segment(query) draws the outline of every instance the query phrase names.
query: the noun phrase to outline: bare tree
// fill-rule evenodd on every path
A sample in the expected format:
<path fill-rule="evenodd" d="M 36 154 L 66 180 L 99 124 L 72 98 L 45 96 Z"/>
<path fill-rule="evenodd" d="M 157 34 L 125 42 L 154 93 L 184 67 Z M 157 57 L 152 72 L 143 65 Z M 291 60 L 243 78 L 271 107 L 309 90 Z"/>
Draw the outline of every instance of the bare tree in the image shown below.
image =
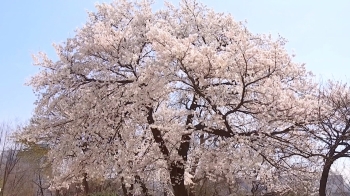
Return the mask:
<path fill-rule="evenodd" d="M 0 143 L 2 147 L 1 151 L 0 160 L 1 189 L 0 194 L 1 196 L 6 195 L 13 195 L 17 190 L 23 183 L 24 178 L 24 174 L 22 170 L 18 167 L 20 160 L 18 153 L 21 149 L 21 145 L 10 140 L 9 135 L 15 131 L 15 127 L 9 123 L 5 123 L 3 122 L 0 126 Z"/>

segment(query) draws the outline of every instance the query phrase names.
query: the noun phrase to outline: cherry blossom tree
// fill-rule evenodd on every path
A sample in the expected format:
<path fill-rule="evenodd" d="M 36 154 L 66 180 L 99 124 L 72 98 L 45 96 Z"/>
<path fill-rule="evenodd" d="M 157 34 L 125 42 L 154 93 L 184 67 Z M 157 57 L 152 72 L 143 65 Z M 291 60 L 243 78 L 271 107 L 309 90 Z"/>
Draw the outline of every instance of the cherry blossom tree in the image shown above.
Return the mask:
<path fill-rule="evenodd" d="M 316 145 L 312 148 L 299 153 L 309 157 L 320 157 L 322 161 L 321 175 L 319 179 L 319 196 L 326 196 L 327 185 L 328 177 L 331 171 L 331 168 L 334 162 L 342 158 L 350 158 L 350 107 L 349 109 L 350 102 L 350 88 L 345 84 L 338 82 L 329 81 L 327 84 L 321 87 L 318 93 L 318 108 L 316 111 L 315 120 L 311 123 L 305 126 L 301 126 L 301 130 L 308 134 L 308 138 L 313 141 Z"/>
<path fill-rule="evenodd" d="M 119 0 L 109 4 L 98 4 L 96 13 L 89 13 L 89 21 L 64 43 L 55 46 L 58 57 L 58 61 L 53 61 L 43 52 L 35 56 L 35 64 L 42 68 L 41 72 L 34 76 L 29 83 L 38 95 L 35 112 L 30 123 L 18 137 L 32 142 L 49 144 L 50 148 L 49 158 L 52 162 L 53 171 L 52 188 L 68 187 L 72 183 L 93 180 L 115 179 L 123 183 L 123 194 L 136 193 L 147 195 L 150 187 L 146 184 L 155 179 L 164 185 L 163 189 L 177 196 L 194 195 L 193 189 L 187 187 L 205 178 L 213 180 L 223 179 L 232 184 L 239 178 L 248 176 L 266 182 L 276 182 L 275 174 L 299 172 L 300 166 L 279 160 L 283 143 L 298 136 L 294 127 L 307 124 L 318 102 L 310 95 L 316 88 L 303 64 L 294 63 L 284 47 L 286 41 L 281 37 L 274 39 L 269 35 L 259 35 L 249 32 L 243 23 L 237 22 L 229 15 L 218 13 L 193 0 L 183 0 L 178 8 L 168 3 L 164 9 L 154 12 L 149 1 L 135 1 Z M 271 190 L 285 189 L 282 180 L 280 186 L 269 186 Z M 313 146 L 304 140 L 303 146 Z"/>
<path fill-rule="evenodd" d="M 318 172 L 316 180 L 319 180 L 318 191 L 320 196 L 327 196 L 327 185 L 328 177 L 331 173 L 331 169 L 335 161 L 336 161 L 342 158 L 350 158 L 350 129 L 350 120 L 349 122 L 350 114 L 349 106 L 350 102 L 350 91 L 348 85 L 340 82 L 329 81 L 325 86 L 321 84 L 318 91 L 313 95 L 318 101 L 317 108 L 314 109 L 314 114 L 312 118 L 309 118 L 309 122 L 300 125 L 296 124 L 294 134 L 298 134 L 287 140 L 278 136 L 273 137 L 275 148 L 282 152 L 282 156 L 277 160 L 282 160 L 286 157 L 301 157 L 308 161 L 314 161 L 310 164 L 306 164 L 306 167 L 315 167 Z M 307 145 L 303 144 L 306 140 L 312 141 Z"/>

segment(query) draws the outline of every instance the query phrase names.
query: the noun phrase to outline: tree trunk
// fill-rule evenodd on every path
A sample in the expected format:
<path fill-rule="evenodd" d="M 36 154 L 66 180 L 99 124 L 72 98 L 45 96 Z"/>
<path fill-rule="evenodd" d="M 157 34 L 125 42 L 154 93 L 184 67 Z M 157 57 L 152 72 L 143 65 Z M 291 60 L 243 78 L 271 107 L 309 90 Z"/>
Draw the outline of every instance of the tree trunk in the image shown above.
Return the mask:
<path fill-rule="evenodd" d="M 170 175 L 171 181 L 175 196 L 188 196 L 188 194 L 184 184 L 184 166 L 182 163 L 178 162 L 172 162 L 170 168 Z"/>
<path fill-rule="evenodd" d="M 195 157 L 194 163 L 191 169 L 191 175 L 195 176 L 196 170 L 200 159 L 197 155 L 197 157 Z M 196 185 L 195 183 L 198 183 L 196 182 L 195 181 L 193 185 L 192 183 L 189 187 L 189 196 L 195 196 L 196 194 L 196 189 L 195 191 Z M 201 145 L 204 144 L 205 140 L 204 138 L 204 134 L 202 132 L 199 137 L 200 141 L 199 139 L 200 142 L 199 146 L 203 146 Z"/>
<path fill-rule="evenodd" d="M 122 177 L 121 180 L 122 185 L 122 189 L 124 196 L 128 196 L 128 192 L 124 181 L 124 177 Z"/>
<path fill-rule="evenodd" d="M 328 160 L 326 160 L 324 167 L 323 165 L 322 175 L 320 181 L 319 192 L 319 196 L 326 196 L 326 190 L 327 182 L 331 166 L 332 166 L 333 162 L 334 161 Z"/>
<path fill-rule="evenodd" d="M 89 188 L 87 180 L 87 173 L 84 173 L 83 176 L 83 182 L 82 183 L 84 191 L 84 196 L 88 196 L 89 192 Z"/>
<path fill-rule="evenodd" d="M 142 189 L 142 192 L 144 196 L 150 196 L 148 192 L 148 190 L 145 184 L 141 179 L 139 175 L 136 175 L 135 178 L 135 183 L 141 184 L 140 185 Z"/>
<path fill-rule="evenodd" d="M 184 180 L 184 174 L 185 172 L 184 165 L 187 161 L 187 155 L 189 147 L 190 135 L 186 134 L 182 136 L 180 147 L 178 150 L 178 154 L 182 157 L 183 162 L 181 161 L 173 161 L 170 166 L 170 175 L 171 181 L 174 191 L 175 196 L 188 196 L 188 193 L 185 187 Z"/>
<path fill-rule="evenodd" d="M 39 188 L 41 195 L 42 196 L 44 196 L 44 191 L 43 187 L 42 182 L 40 171 L 39 172 L 38 176 L 39 180 Z"/>
<path fill-rule="evenodd" d="M 168 166 L 170 170 L 170 178 L 174 192 L 174 196 L 188 196 L 186 188 L 184 184 L 184 171 L 185 173 L 184 165 L 187 161 L 187 157 L 191 138 L 191 134 L 186 134 L 182 135 L 181 139 L 181 143 L 178 151 L 178 155 L 182 157 L 182 161 L 172 161 L 170 162 L 169 158 L 170 154 L 165 142 L 162 137 L 161 131 L 156 128 L 151 128 L 152 133 L 155 141 L 159 146 L 159 148 L 164 157 L 168 162 Z M 154 124 L 155 120 L 153 118 L 153 108 L 147 106 L 148 112 L 147 120 L 150 125 Z M 186 125 L 192 123 L 194 115 L 192 114 L 187 116 Z M 195 96 L 194 96 L 190 109 L 193 110 L 197 107 L 196 100 Z"/>
<path fill-rule="evenodd" d="M 189 192 L 189 196 L 195 196 L 195 185 L 193 184 L 191 184 L 189 188 L 190 189 Z"/>
<path fill-rule="evenodd" d="M 191 135 L 189 132 L 188 134 L 184 134 L 181 138 L 181 142 L 180 146 L 178 150 L 178 155 L 182 157 L 182 162 L 176 161 L 171 163 L 170 172 L 171 181 L 174 191 L 175 196 L 188 196 L 188 193 L 185 186 L 184 181 L 184 174 L 185 172 L 184 165 L 187 161 L 187 158 L 190 145 Z M 194 94 L 192 102 L 189 109 L 192 111 L 195 111 L 197 107 L 197 99 L 195 95 Z M 192 124 L 193 122 L 194 114 L 189 114 L 187 117 L 186 121 L 186 125 Z M 190 195 L 194 195 L 194 191 L 190 191 Z"/>

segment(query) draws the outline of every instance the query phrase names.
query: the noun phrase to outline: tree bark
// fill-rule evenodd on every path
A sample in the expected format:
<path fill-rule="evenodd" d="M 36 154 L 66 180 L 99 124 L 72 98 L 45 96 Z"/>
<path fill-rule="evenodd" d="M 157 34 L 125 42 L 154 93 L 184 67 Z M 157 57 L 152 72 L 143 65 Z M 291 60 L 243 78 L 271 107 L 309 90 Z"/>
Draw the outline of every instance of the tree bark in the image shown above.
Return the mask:
<path fill-rule="evenodd" d="M 83 179 L 82 183 L 84 191 L 84 196 L 88 196 L 89 192 L 89 188 L 87 180 L 87 173 L 84 173 L 83 175 Z"/>
<path fill-rule="evenodd" d="M 196 170 L 200 159 L 199 157 L 195 157 L 194 164 L 194 165 L 191 169 L 191 175 L 195 176 Z M 196 186 L 195 188 L 197 182 L 195 181 L 193 185 L 192 183 L 189 187 L 189 196 L 195 196 L 196 194 L 196 189 L 195 191 Z M 202 132 L 199 137 L 199 142 L 200 140 L 199 146 L 203 146 L 201 145 L 204 144 L 205 140 L 204 138 L 204 134 Z"/>
<path fill-rule="evenodd" d="M 184 184 L 184 165 L 180 162 L 172 162 L 170 168 L 170 175 L 171 181 L 175 196 L 188 196 L 188 194 L 186 188 Z"/>
<path fill-rule="evenodd" d="M 168 162 L 168 166 L 170 170 L 170 178 L 175 196 L 189 196 L 185 186 L 184 181 L 184 174 L 185 172 L 184 165 L 187 161 L 188 152 L 191 138 L 191 134 L 183 134 L 181 138 L 181 142 L 180 146 L 178 150 L 178 155 L 182 157 L 182 161 L 173 161 L 169 163 L 169 157 L 170 153 L 166 146 L 161 134 L 161 131 L 155 128 L 151 128 L 152 133 L 155 140 L 159 145 L 160 150 L 165 158 Z M 153 113 L 153 107 L 147 107 L 148 111 L 147 121 L 150 125 L 154 124 Z M 194 112 L 197 106 L 197 100 L 194 95 L 191 105 L 189 109 Z M 193 114 L 188 114 L 186 122 L 186 126 L 192 123 L 194 116 Z"/>
<path fill-rule="evenodd" d="M 319 192 L 319 196 L 326 196 L 326 190 L 327 182 L 331 166 L 332 166 L 333 162 L 333 161 L 328 159 L 327 161 L 326 159 L 325 165 L 323 167 L 322 173 L 320 181 Z"/>
<path fill-rule="evenodd" d="M 178 161 L 175 161 L 171 163 L 170 168 L 170 173 L 171 181 L 174 191 L 175 196 L 188 196 L 188 193 L 185 186 L 184 181 L 184 174 L 185 172 L 184 165 L 187 161 L 188 151 L 190 146 L 191 134 L 183 134 L 181 138 L 181 142 L 180 146 L 178 150 L 178 155 L 182 157 L 182 162 Z M 193 112 L 197 107 L 197 100 L 195 96 L 194 94 L 192 102 L 189 109 Z M 191 124 L 193 121 L 194 115 L 190 113 L 187 117 L 186 124 L 187 125 Z"/>
<path fill-rule="evenodd" d="M 135 178 L 135 183 L 141 184 L 140 185 L 142 189 L 142 192 L 144 196 L 150 196 L 148 192 L 148 190 L 145 184 L 141 179 L 139 175 L 136 175 Z"/>
<path fill-rule="evenodd" d="M 128 196 L 128 192 L 124 181 L 124 177 L 122 177 L 121 180 L 122 185 L 122 189 L 124 196 Z"/>
<path fill-rule="evenodd" d="M 38 176 L 39 180 L 39 187 L 41 195 L 42 196 L 44 196 L 44 190 L 42 185 L 42 181 L 40 171 L 39 172 Z"/>

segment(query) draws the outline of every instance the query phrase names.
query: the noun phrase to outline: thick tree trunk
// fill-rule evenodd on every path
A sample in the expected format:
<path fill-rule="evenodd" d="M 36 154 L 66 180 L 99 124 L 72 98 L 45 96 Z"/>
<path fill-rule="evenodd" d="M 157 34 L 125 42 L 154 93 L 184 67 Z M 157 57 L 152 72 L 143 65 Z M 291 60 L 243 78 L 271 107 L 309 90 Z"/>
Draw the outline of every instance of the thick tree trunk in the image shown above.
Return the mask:
<path fill-rule="evenodd" d="M 323 165 L 322 175 L 320 180 L 319 191 L 319 196 L 326 196 L 326 190 L 327 182 L 331 166 L 332 166 L 333 162 L 334 161 L 326 160 L 324 167 Z"/>
<path fill-rule="evenodd" d="M 124 180 L 124 177 L 122 177 L 121 180 L 122 185 L 122 189 L 124 196 L 129 196 L 128 193 Z"/>
<path fill-rule="evenodd" d="M 190 188 L 189 192 L 189 196 L 195 196 L 195 192 L 196 194 L 195 189 L 195 185 L 190 185 L 189 190 Z"/>
<path fill-rule="evenodd" d="M 188 196 L 188 194 L 184 184 L 184 167 L 182 163 L 178 162 L 172 162 L 170 168 L 170 175 L 171 181 L 175 196 Z"/>
<path fill-rule="evenodd" d="M 159 144 L 159 148 L 162 153 L 164 157 L 168 162 L 168 166 L 170 170 L 170 178 L 174 192 L 174 196 L 188 196 L 188 194 L 184 182 L 184 174 L 185 172 L 184 165 L 187 161 L 188 152 L 191 138 L 191 134 L 186 134 L 182 135 L 181 139 L 181 143 L 178 151 L 178 155 L 182 157 L 182 161 L 175 161 L 169 162 L 169 157 L 170 153 L 162 137 L 161 131 L 156 128 L 151 128 L 152 133 L 155 141 Z M 147 121 L 150 125 L 154 124 L 153 113 L 153 107 L 147 107 L 148 111 Z M 193 111 L 197 108 L 196 98 L 194 95 L 191 105 L 189 109 Z M 187 116 L 186 125 L 192 124 L 194 116 L 195 115 L 191 114 Z"/>
<path fill-rule="evenodd" d="M 89 192 L 89 188 L 87 180 L 87 173 L 84 173 L 83 175 L 83 179 L 82 183 L 84 191 L 84 196 L 88 196 Z"/>
<path fill-rule="evenodd" d="M 196 157 L 194 161 L 194 163 L 191 169 L 191 175 L 195 176 L 196 171 L 200 158 L 198 157 Z M 196 185 L 195 183 L 198 183 L 195 181 L 193 185 L 192 183 L 189 187 L 189 196 L 195 196 L 196 194 L 196 189 L 195 191 Z M 202 146 L 202 143 L 203 145 L 205 141 L 204 137 L 204 134 L 200 134 L 199 138 L 200 144 L 198 145 Z"/>
<path fill-rule="evenodd" d="M 150 196 L 148 192 L 148 190 L 145 184 L 141 179 L 139 175 L 136 175 L 135 178 L 135 183 L 141 184 L 140 185 L 142 189 L 142 192 L 144 196 Z"/>
<path fill-rule="evenodd" d="M 175 196 L 188 196 L 187 190 L 186 190 L 184 182 L 184 175 L 185 171 L 184 166 L 184 161 L 186 164 L 187 160 L 187 156 L 189 147 L 190 138 L 190 134 L 186 134 L 182 136 L 182 137 L 180 146 L 178 150 L 178 154 L 182 157 L 183 162 L 177 161 L 172 162 L 170 166 L 170 173 L 171 181 L 174 191 Z"/>

